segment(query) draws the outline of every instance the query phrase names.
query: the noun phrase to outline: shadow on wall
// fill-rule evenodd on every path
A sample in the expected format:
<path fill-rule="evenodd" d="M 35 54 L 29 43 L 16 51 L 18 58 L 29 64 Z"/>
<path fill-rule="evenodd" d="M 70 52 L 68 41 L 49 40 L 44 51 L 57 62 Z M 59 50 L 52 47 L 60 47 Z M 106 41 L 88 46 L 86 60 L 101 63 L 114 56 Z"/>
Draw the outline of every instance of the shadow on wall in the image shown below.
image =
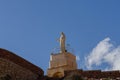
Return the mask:
<path fill-rule="evenodd" d="M 56 78 L 60 78 L 64 75 L 60 72 L 57 72 L 52 76 Z"/>
<path fill-rule="evenodd" d="M 0 80 L 12 80 L 11 76 L 7 74 L 7 75 L 0 77 Z"/>
<path fill-rule="evenodd" d="M 81 75 L 76 74 L 72 74 L 70 75 L 65 77 L 63 80 L 83 80 L 85 79 L 80 76 Z"/>

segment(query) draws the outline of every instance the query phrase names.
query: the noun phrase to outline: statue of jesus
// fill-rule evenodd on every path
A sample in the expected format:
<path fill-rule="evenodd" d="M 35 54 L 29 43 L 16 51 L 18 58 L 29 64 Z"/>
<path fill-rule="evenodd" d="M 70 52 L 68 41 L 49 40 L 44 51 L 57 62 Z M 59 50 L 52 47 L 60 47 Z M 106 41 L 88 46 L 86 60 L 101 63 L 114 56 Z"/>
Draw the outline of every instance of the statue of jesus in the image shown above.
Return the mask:
<path fill-rule="evenodd" d="M 64 33 L 62 31 L 61 34 L 59 41 L 60 41 L 60 49 L 61 51 L 59 52 L 64 53 L 66 51 L 65 46 L 65 42 L 66 38 Z"/>

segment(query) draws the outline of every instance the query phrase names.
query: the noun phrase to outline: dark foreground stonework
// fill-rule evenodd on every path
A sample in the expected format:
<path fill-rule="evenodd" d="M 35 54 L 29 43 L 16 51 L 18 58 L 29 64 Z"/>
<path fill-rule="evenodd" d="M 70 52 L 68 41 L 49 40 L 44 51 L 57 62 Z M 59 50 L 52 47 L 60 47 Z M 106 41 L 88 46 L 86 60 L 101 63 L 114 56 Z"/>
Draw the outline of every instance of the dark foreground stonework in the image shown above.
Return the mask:
<path fill-rule="evenodd" d="M 29 62 L 22 58 L 9 51 L 4 49 L 0 49 L 0 80 L 39 80 L 44 74 L 43 70 Z"/>
<path fill-rule="evenodd" d="M 74 76 L 79 76 L 85 80 L 120 80 L 120 71 L 108 71 L 94 70 L 89 70 L 85 71 L 81 69 L 79 69 L 77 70 L 65 71 L 65 77 Z"/>

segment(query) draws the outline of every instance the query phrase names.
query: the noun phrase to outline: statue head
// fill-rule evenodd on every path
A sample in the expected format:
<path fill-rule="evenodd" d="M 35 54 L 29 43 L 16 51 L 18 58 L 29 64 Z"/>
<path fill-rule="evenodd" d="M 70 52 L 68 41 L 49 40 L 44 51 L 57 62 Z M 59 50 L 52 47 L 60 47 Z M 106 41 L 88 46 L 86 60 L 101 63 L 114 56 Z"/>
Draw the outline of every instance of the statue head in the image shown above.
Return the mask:
<path fill-rule="evenodd" d="M 62 31 L 61 33 L 61 37 L 65 37 L 65 35 Z"/>
<path fill-rule="evenodd" d="M 61 36 L 62 35 L 65 33 L 61 32 Z"/>

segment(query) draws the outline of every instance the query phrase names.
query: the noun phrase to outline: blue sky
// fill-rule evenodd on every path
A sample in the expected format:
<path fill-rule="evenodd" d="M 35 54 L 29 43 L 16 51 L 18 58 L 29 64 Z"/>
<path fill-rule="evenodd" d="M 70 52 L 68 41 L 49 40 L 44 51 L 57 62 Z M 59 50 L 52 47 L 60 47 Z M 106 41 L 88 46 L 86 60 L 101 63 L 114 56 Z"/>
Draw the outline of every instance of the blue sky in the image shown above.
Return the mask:
<path fill-rule="evenodd" d="M 87 69 L 85 64 L 86 64 L 85 58 L 91 55 L 94 48 L 96 49 L 97 45 L 105 40 L 109 38 L 111 40 L 106 41 L 106 43 L 111 44 L 115 47 L 115 50 L 120 44 L 120 36 L 119 38 L 120 30 L 120 1 L 118 0 L 74 0 L 76 1 L 70 0 L 18 0 L 1 0 L 0 3 L 0 47 L 11 51 L 33 63 L 40 67 L 45 71 L 46 71 L 48 67 L 49 57 L 54 47 L 59 47 L 59 43 L 56 41 L 60 36 L 60 32 L 64 32 L 65 33 L 67 38 L 66 43 L 71 45 L 69 46 L 74 49 L 74 53 L 72 53 L 76 55 L 81 59 L 77 61 L 79 65 L 78 66 L 83 69 Z M 96 65 L 91 69 L 103 69 L 104 71 L 104 65 L 109 66 L 107 60 L 101 67 L 97 65 L 96 67 Z"/>

